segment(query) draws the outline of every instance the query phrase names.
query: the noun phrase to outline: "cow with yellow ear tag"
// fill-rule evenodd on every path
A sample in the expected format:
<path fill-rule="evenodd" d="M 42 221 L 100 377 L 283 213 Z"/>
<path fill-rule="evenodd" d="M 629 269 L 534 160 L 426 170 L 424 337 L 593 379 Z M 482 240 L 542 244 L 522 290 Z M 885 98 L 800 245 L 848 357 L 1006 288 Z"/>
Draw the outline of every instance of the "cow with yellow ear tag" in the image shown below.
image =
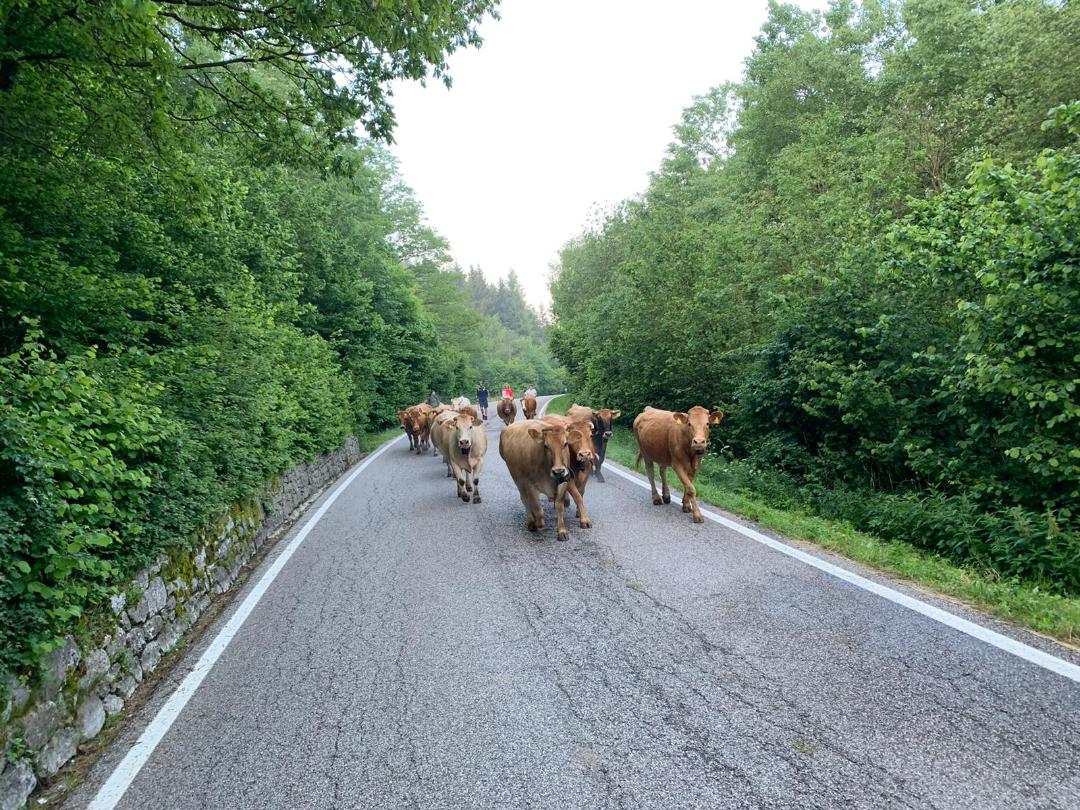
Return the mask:
<path fill-rule="evenodd" d="M 633 429 L 639 448 L 637 465 L 644 461 L 652 492 L 653 503 L 657 505 L 670 503 L 671 499 L 666 473 L 668 467 L 672 467 L 683 485 L 682 512 L 692 512 L 694 523 L 703 523 L 703 518 L 693 482 L 708 447 L 710 426 L 721 423 L 725 413 L 720 410 L 709 411 L 702 406 L 696 406 L 685 412 L 674 412 L 648 407 L 634 419 Z M 659 465 L 662 488 L 662 495 L 656 491 L 653 464 Z"/>

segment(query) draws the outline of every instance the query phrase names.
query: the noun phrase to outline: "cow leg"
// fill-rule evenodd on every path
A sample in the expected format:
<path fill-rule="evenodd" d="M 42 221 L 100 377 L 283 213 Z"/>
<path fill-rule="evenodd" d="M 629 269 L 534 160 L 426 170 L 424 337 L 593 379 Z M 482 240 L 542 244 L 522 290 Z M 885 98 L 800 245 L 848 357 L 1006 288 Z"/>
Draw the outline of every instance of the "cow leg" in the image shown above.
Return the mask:
<path fill-rule="evenodd" d="M 689 474 L 679 467 L 674 467 L 675 471 L 683 485 L 683 494 L 682 499 L 684 512 L 693 512 L 693 523 L 703 523 L 704 520 L 696 494 L 696 489 Z"/>
<path fill-rule="evenodd" d="M 555 510 L 557 522 L 557 540 L 564 541 L 568 539 L 568 534 L 565 522 L 565 513 L 566 509 L 563 497 L 564 493 L 556 492 L 556 497 L 554 501 Z"/>
<path fill-rule="evenodd" d="M 542 508 L 538 495 L 530 486 L 519 487 L 519 494 L 527 515 L 527 527 L 530 532 L 534 532 L 545 527 Z"/>
<path fill-rule="evenodd" d="M 667 471 L 667 467 L 660 465 L 660 475 L 662 486 L 662 500 L 664 504 L 670 504 L 671 500 L 669 485 L 666 477 Z"/>
<path fill-rule="evenodd" d="M 472 502 L 475 504 L 481 503 L 481 499 L 479 491 L 479 479 L 482 468 L 482 458 L 473 470 L 473 495 Z"/>
<path fill-rule="evenodd" d="M 651 489 L 652 497 L 652 503 L 655 505 L 661 505 L 663 502 L 656 488 L 654 478 L 655 474 L 654 469 L 654 463 L 650 460 L 645 459 L 646 470 Z"/>
<path fill-rule="evenodd" d="M 603 483 L 604 479 L 601 470 L 606 454 L 606 449 L 607 439 L 601 437 L 595 440 L 597 450 L 597 454 L 594 465 L 594 475 L 599 482 Z"/>
<path fill-rule="evenodd" d="M 567 485 L 567 490 L 569 494 L 574 500 L 576 507 L 580 528 L 592 528 L 591 519 L 584 506 L 583 495 L 577 487 L 575 483 L 572 482 Z M 564 496 L 564 509 L 566 505 L 566 500 Z"/>
<path fill-rule="evenodd" d="M 467 472 L 456 464 L 453 464 L 454 474 L 457 486 L 457 495 L 466 503 L 469 501 Z"/>

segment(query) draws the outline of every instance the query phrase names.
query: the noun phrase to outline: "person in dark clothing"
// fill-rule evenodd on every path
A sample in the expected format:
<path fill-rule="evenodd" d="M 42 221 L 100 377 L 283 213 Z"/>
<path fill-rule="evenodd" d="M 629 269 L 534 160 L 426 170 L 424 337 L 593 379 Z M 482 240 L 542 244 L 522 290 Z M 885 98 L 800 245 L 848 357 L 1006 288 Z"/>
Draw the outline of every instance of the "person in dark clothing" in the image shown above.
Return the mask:
<path fill-rule="evenodd" d="M 481 413 L 482 418 L 486 421 L 488 418 L 488 404 L 489 392 L 485 382 L 481 381 L 478 386 L 476 393 L 477 402 Z"/>
<path fill-rule="evenodd" d="M 435 390 L 431 390 L 429 397 L 427 399 L 427 404 L 433 408 L 438 407 L 440 401 Z"/>

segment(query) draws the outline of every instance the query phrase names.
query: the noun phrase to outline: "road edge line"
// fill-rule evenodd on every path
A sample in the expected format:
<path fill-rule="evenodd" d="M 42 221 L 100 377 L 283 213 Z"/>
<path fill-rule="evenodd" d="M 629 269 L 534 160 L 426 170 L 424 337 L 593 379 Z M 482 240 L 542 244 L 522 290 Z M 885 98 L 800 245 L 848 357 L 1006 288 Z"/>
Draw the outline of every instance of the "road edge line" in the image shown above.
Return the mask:
<path fill-rule="evenodd" d="M 705 517 L 748 538 L 841 580 L 922 615 L 1010 654 L 1080 684 L 1080 667 L 1065 660 L 882 584 L 869 579 L 709 510 L 701 509 Z M 611 462 L 610 471 L 646 490 L 651 490 L 648 482 L 616 462 Z M 672 501 L 681 504 L 681 494 L 672 492 Z"/>
<path fill-rule="evenodd" d="M 185 677 L 98 791 L 88 806 L 88 810 L 112 810 L 121 799 L 188 702 L 287 562 L 340 495 L 371 463 L 403 437 L 399 436 L 390 440 L 369 455 L 349 474 L 336 487 L 274 561 L 203 653 L 193 668 Z"/>

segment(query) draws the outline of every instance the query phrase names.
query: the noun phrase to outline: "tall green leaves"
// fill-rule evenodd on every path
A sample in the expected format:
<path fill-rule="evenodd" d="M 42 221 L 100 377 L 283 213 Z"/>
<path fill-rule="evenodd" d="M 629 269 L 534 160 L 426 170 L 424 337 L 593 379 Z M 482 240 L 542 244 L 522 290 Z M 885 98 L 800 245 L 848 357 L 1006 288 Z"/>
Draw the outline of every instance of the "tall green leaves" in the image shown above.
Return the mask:
<path fill-rule="evenodd" d="M 840 488 L 890 490 L 912 510 L 934 510 L 942 526 L 970 521 L 970 538 L 949 542 L 944 531 L 928 546 L 1005 572 L 1056 578 L 1058 588 L 1080 582 L 1077 395 L 1080 380 L 1077 169 L 1076 115 L 1080 6 L 1033 0 L 988 4 L 954 0 L 837 2 L 822 14 L 774 3 L 741 82 L 716 88 L 686 109 L 667 154 L 643 196 L 623 204 L 599 226 L 565 245 L 554 284 L 552 345 L 582 396 L 633 412 L 647 404 L 683 409 L 691 403 L 732 406 L 718 439 L 759 466 L 777 467 L 820 494 L 817 504 L 871 503 L 874 496 L 845 497 Z M 1047 110 L 1057 106 L 1051 124 L 1039 128 Z"/>

